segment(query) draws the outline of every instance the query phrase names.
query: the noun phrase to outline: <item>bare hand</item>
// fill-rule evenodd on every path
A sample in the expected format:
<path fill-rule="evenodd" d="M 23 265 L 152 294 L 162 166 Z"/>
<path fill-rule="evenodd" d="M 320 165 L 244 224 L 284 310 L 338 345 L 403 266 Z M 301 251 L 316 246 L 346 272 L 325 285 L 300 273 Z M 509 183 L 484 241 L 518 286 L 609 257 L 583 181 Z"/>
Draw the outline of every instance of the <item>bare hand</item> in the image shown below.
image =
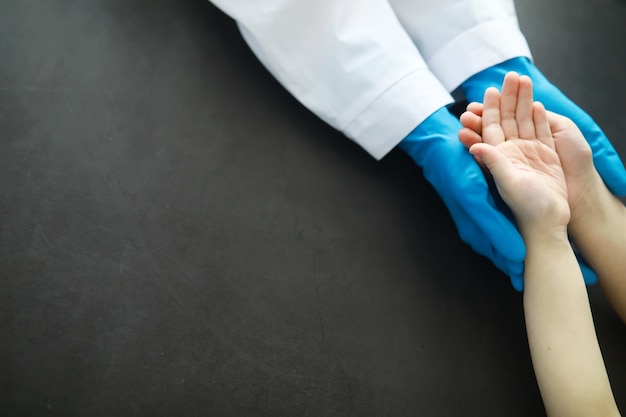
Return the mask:
<path fill-rule="evenodd" d="M 559 157 L 556 152 L 555 143 L 546 111 L 540 103 L 532 103 L 532 81 L 527 77 L 520 77 L 515 73 L 510 73 L 505 78 L 501 93 L 494 88 L 488 89 L 485 93 L 484 104 L 480 115 L 470 110 L 462 115 L 461 122 L 465 128 L 459 132 L 459 139 L 470 148 L 470 152 L 491 172 L 502 197 L 513 211 L 521 227 L 548 228 L 567 225 L 570 216 L 565 178 Z"/>

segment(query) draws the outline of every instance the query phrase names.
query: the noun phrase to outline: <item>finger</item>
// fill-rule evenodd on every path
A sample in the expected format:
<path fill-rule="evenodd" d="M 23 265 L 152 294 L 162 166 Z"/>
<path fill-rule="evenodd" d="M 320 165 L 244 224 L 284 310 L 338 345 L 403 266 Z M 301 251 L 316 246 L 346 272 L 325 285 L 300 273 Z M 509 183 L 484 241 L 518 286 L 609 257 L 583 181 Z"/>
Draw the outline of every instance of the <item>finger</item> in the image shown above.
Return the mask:
<path fill-rule="evenodd" d="M 469 111 L 465 111 L 467 112 L 462 113 L 460 117 L 460 121 L 463 127 L 470 129 L 480 135 L 482 134 L 482 118 L 474 113 Z"/>
<path fill-rule="evenodd" d="M 503 82 L 500 106 L 500 113 L 502 129 L 506 140 L 511 139 L 518 138 L 519 136 L 517 125 L 516 113 L 519 85 L 519 75 L 513 71 L 506 74 Z"/>
<path fill-rule="evenodd" d="M 536 137 L 535 126 L 533 120 L 533 98 L 532 81 L 528 76 L 524 75 L 519 78 L 519 85 L 517 98 L 516 117 L 518 133 L 519 137 L 525 139 L 535 139 Z"/>
<path fill-rule="evenodd" d="M 473 144 L 482 142 L 482 137 L 471 129 L 465 127 L 460 129 L 458 135 L 460 141 L 465 147 L 469 149 Z"/>
<path fill-rule="evenodd" d="M 472 130 L 468 128 L 463 128 L 459 130 L 458 136 L 461 143 L 468 149 L 476 143 L 482 142 L 482 137 Z M 485 172 L 487 169 L 482 161 L 478 159 L 474 158 L 476 162 L 484 173 L 488 174 L 488 172 Z"/>
<path fill-rule="evenodd" d="M 555 149 L 555 143 L 551 131 L 547 113 L 542 103 L 538 102 L 533 103 L 532 112 L 533 121 L 535 125 L 535 129 L 536 137 L 539 141 L 548 146 L 552 149 Z"/>
<path fill-rule="evenodd" d="M 483 104 L 478 102 L 472 102 L 467 105 L 466 110 L 475 114 L 478 116 L 482 116 L 483 108 Z"/>
<path fill-rule="evenodd" d="M 484 162 L 485 165 L 494 178 L 497 184 L 507 185 L 509 181 L 510 175 L 509 176 L 510 171 L 513 167 L 511 162 L 497 147 L 484 143 L 476 143 L 469 149 L 470 153 Z"/>
<path fill-rule="evenodd" d="M 482 120 L 482 132 L 483 142 L 493 145 L 497 145 L 505 141 L 505 136 L 501 125 L 500 104 L 500 93 L 496 88 L 490 87 L 485 91 L 484 100 Z"/>

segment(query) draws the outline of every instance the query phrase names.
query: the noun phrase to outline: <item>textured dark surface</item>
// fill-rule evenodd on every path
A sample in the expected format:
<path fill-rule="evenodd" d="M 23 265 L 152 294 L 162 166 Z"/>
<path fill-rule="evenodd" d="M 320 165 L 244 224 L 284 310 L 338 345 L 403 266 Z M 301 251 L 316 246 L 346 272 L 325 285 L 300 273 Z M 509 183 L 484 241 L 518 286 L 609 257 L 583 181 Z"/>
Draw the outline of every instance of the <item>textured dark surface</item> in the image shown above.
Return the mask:
<path fill-rule="evenodd" d="M 0 415 L 5 416 L 517 416 L 544 415 L 526 344 L 521 299 L 503 275 L 459 240 L 443 204 L 404 155 L 394 151 L 379 163 L 303 108 L 276 83 L 250 53 L 231 20 L 205 0 L 151 0 L 31 1 L 1 0 L 0 17 Z M 626 156 L 625 130 L 626 5 L 612 0 L 534 1 L 518 3 L 520 20 L 542 71 L 601 124 L 622 156 Z M 601 344 L 618 403 L 626 408 L 626 328 L 615 318 L 596 286 L 590 289 Z"/>

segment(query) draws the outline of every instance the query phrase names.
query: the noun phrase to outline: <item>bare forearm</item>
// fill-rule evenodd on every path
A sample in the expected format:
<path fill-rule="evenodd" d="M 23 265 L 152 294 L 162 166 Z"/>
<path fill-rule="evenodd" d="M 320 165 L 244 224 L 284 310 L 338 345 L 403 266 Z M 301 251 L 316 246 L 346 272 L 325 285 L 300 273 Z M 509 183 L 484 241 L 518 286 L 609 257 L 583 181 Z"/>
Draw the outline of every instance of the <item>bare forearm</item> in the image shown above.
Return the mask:
<path fill-rule="evenodd" d="M 600 285 L 611 304 L 622 320 L 626 323 L 626 209 L 623 203 L 609 192 L 602 184 L 591 197 L 593 201 L 583 218 L 576 219 L 570 224 L 569 231 L 572 239 L 586 260 L 598 275 Z"/>
<path fill-rule="evenodd" d="M 585 285 L 577 262 L 566 238 L 561 241 L 545 242 L 526 237 L 528 251 L 525 266 L 525 282 L 524 305 L 528 336 L 534 369 L 547 412 L 550 417 L 563 416 L 618 415 L 596 336 Z"/>

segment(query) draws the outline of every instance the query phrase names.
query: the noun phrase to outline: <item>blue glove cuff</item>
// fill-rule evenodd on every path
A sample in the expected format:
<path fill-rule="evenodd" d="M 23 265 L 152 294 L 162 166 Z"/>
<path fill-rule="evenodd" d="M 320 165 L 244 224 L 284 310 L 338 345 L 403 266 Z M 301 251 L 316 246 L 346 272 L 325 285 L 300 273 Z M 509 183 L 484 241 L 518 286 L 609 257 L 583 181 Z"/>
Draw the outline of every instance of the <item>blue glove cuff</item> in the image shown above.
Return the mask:
<path fill-rule="evenodd" d="M 448 109 L 444 106 L 433 113 L 421 123 L 399 143 L 399 147 L 409 154 L 412 154 L 411 150 L 416 145 L 420 145 L 415 143 L 419 139 L 435 135 L 455 138 L 462 127 L 458 119 L 451 114 Z"/>
<path fill-rule="evenodd" d="M 488 87 L 496 87 L 499 91 L 506 74 L 511 71 L 515 71 L 521 75 L 526 75 L 532 78 L 534 83 L 543 81 L 548 82 L 543 75 L 532 63 L 527 57 L 516 57 L 508 60 L 488 68 L 472 76 L 461 85 L 461 88 L 464 92 L 468 101 L 473 101 L 482 102 L 483 98 L 484 92 Z"/>

